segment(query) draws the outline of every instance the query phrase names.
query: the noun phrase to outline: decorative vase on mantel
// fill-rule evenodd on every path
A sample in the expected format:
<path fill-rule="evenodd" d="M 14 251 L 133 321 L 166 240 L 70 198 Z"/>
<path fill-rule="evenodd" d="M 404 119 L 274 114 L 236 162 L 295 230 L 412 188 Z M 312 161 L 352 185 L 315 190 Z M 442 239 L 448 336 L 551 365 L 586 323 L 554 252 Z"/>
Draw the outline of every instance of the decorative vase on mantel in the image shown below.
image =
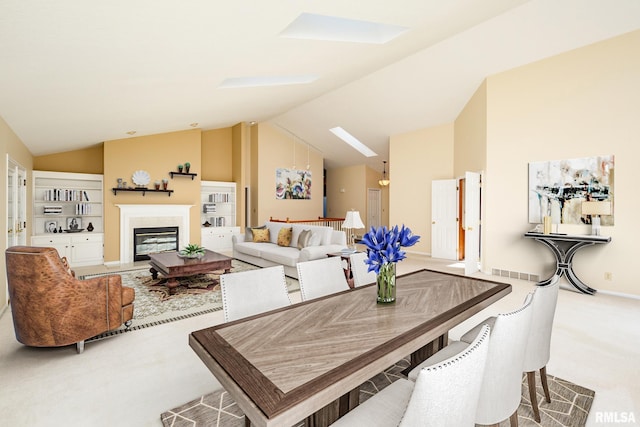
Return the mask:
<path fill-rule="evenodd" d="M 388 303 L 394 303 L 396 299 L 396 263 L 392 262 L 388 262 L 383 264 L 377 274 L 377 303 L 387 304 Z"/>

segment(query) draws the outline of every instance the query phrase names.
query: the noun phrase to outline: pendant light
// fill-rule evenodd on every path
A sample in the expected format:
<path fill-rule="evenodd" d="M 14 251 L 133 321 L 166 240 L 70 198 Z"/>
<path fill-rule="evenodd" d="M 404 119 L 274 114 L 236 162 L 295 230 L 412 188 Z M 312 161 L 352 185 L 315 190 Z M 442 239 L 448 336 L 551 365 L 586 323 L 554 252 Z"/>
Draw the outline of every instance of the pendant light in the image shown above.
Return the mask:
<path fill-rule="evenodd" d="M 386 171 L 386 161 L 383 161 L 383 174 L 382 178 L 378 181 L 380 186 L 387 186 L 390 184 L 390 180 L 388 178 L 387 180 Z"/>

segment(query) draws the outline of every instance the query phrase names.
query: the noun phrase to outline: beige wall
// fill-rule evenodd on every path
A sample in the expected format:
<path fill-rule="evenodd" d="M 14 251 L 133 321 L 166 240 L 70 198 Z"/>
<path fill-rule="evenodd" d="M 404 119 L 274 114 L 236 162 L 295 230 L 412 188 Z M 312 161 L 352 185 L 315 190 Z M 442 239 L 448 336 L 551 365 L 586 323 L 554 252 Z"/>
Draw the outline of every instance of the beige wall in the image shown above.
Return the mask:
<path fill-rule="evenodd" d="M 2 213 L 0 216 L 0 229 L 4 230 L 8 229 L 6 209 L 7 191 L 7 155 L 25 169 L 27 173 L 27 201 L 32 200 L 30 180 L 33 167 L 33 158 L 30 152 L 15 133 L 9 127 L 2 117 L 0 117 L 0 152 L 3 158 L 0 161 L 0 199 L 3 206 Z M 7 305 L 8 297 L 6 279 L 6 268 L 5 259 L 4 255 L 0 257 L 0 314 Z M 31 235 L 31 203 L 27 203 L 27 227 L 26 232 L 28 237 Z M 3 255 L 7 247 L 7 239 L 5 233 L 2 239 L 2 251 Z"/>
<path fill-rule="evenodd" d="M 232 166 L 232 181 L 236 183 L 236 189 L 237 193 L 236 202 L 236 224 L 242 228 L 246 227 L 245 212 L 245 207 L 247 202 L 245 199 L 245 187 L 248 187 L 250 182 L 250 129 L 252 128 L 245 123 L 239 123 L 232 128 L 232 156 L 231 160 Z"/>
<path fill-rule="evenodd" d="M 422 236 L 420 240 L 411 250 L 412 252 L 431 253 L 431 182 L 435 180 L 452 178 L 454 171 L 454 127 L 452 123 L 391 137 L 390 144 L 389 178 L 391 182 L 389 186 L 389 226 L 405 225 L 411 228 L 413 233 Z"/>
<path fill-rule="evenodd" d="M 323 210 L 323 158 L 318 152 L 312 149 L 307 150 L 307 145 L 296 140 L 291 136 L 284 133 L 268 123 L 261 123 L 252 127 L 252 175 L 252 199 L 256 201 L 251 208 L 255 213 L 252 225 L 261 224 L 270 218 L 298 220 L 312 219 L 322 216 Z M 280 200 L 275 198 L 275 180 L 277 168 L 291 168 L 295 165 L 296 169 L 305 169 L 308 161 L 312 175 L 311 200 Z"/>
<path fill-rule="evenodd" d="M 104 142 L 104 207 L 105 239 L 104 257 L 106 262 L 119 261 L 119 218 L 120 212 L 116 204 L 186 204 L 195 205 L 191 208 L 190 225 L 190 243 L 200 243 L 200 217 L 199 210 L 202 167 L 201 158 L 201 131 L 197 129 L 108 141 Z M 122 178 L 132 187 L 131 176 L 136 170 L 145 170 L 150 174 L 152 182 L 165 178 L 169 179 L 169 189 L 175 190 L 169 198 L 166 193 L 148 193 L 144 196 L 139 193 L 119 193 L 115 196 L 110 189 L 117 186 L 117 178 Z M 194 180 L 179 176 L 171 179 L 168 172 L 178 170 L 176 165 L 191 162 L 191 171 L 199 174 Z"/>
<path fill-rule="evenodd" d="M 235 182 L 232 172 L 233 165 L 232 158 L 232 142 L 233 144 L 232 133 L 233 131 L 231 127 L 213 130 L 202 131 L 202 148 L 201 152 L 202 168 L 201 180 L 212 181 Z"/>
<path fill-rule="evenodd" d="M 484 223 L 486 233 L 483 269 L 500 268 L 551 275 L 554 267 L 553 259 L 549 251 L 537 242 L 523 239 L 522 233 L 532 228 L 527 219 L 527 170 L 529 162 L 611 154 L 615 155 L 615 227 L 603 227 L 602 234 L 612 236 L 611 244 L 581 250 L 574 260 L 575 270 L 593 288 L 640 295 L 640 289 L 633 266 L 640 234 L 634 212 L 640 209 L 636 186 L 637 163 L 639 158 L 640 110 L 640 30 L 632 33 L 488 78 L 487 114 L 488 122 L 486 181 L 484 190 L 487 214 Z M 559 231 L 570 233 L 589 233 L 589 226 L 561 226 Z M 612 272 L 612 281 L 604 280 L 604 272 Z"/>
<path fill-rule="evenodd" d="M 90 147 L 83 149 L 41 156 L 35 156 L 33 160 L 33 166 L 34 170 L 80 173 L 103 174 L 104 168 L 103 144 L 101 143 Z"/>

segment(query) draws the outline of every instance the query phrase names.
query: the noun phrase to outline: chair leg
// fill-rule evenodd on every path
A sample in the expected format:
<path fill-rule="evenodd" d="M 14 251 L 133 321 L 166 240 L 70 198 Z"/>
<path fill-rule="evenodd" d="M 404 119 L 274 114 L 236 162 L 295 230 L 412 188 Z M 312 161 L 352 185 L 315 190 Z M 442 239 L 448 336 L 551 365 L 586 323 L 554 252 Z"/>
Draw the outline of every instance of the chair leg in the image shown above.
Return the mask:
<path fill-rule="evenodd" d="M 527 372 L 527 379 L 531 405 L 533 410 L 534 416 L 535 421 L 539 423 L 540 421 L 540 416 L 538 406 L 536 389 L 535 378 L 535 371 L 530 371 L 532 372 Z"/>
<path fill-rule="evenodd" d="M 517 408 L 516 410 L 510 417 L 510 426 L 513 427 L 518 427 L 518 421 Z"/>
<path fill-rule="evenodd" d="M 540 369 L 541 382 L 544 390 L 546 401 L 547 403 L 551 403 L 551 399 L 547 381 L 546 366 L 545 366 Z"/>
<path fill-rule="evenodd" d="M 249 418 L 245 415 L 245 427 L 251 427 L 251 422 Z"/>
<path fill-rule="evenodd" d="M 83 340 L 76 343 L 76 350 L 78 354 L 79 354 L 83 353 L 84 349 L 84 340 Z"/>
<path fill-rule="evenodd" d="M 129 320 L 124 323 L 126 329 L 129 329 L 130 325 L 131 327 L 132 321 L 133 320 Z"/>

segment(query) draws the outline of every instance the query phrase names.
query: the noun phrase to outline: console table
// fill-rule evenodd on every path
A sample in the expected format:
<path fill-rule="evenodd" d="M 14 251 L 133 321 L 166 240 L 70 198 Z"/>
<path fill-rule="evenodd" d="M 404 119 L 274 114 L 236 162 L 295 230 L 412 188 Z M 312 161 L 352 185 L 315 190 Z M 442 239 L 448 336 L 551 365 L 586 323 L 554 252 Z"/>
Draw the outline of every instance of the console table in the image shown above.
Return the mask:
<path fill-rule="evenodd" d="M 597 292 L 596 290 L 588 286 L 578 278 L 573 270 L 572 261 L 575 254 L 580 248 L 597 244 L 605 244 L 611 242 L 611 237 L 595 235 L 571 235 L 554 233 L 546 234 L 535 232 L 526 232 L 523 237 L 533 239 L 547 246 L 553 253 L 556 259 L 556 270 L 555 275 L 562 276 L 560 275 L 565 274 L 569 283 L 579 291 L 591 295 Z M 539 283 L 542 286 L 549 284 L 553 278 L 549 278 Z"/>

